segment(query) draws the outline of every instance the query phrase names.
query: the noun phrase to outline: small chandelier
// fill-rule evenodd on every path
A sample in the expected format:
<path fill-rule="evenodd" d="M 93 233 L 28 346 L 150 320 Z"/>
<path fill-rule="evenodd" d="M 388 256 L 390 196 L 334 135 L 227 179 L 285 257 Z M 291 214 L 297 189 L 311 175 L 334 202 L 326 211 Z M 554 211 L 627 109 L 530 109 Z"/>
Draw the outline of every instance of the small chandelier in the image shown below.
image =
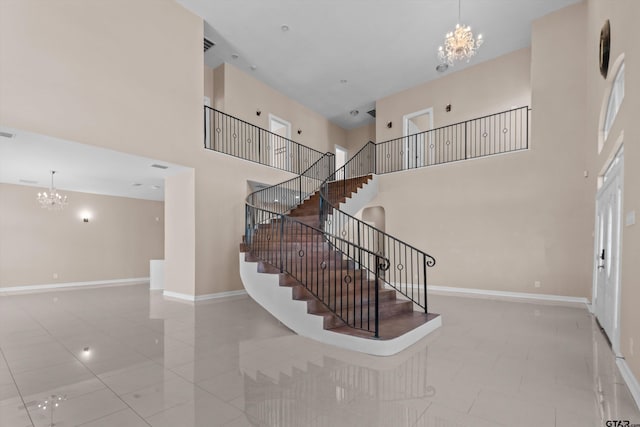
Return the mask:
<path fill-rule="evenodd" d="M 46 208 L 50 210 L 62 210 L 68 203 L 68 199 L 66 195 L 64 196 L 58 193 L 54 186 L 53 179 L 55 171 L 51 171 L 51 185 L 48 193 L 46 192 L 39 192 L 37 196 L 37 200 L 42 208 Z"/>
<path fill-rule="evenodd" d="M 453 66 L 455 61 L 465 59 L 468 63 L 470 58 L 475 55 L 477 50 L 483 43 L 483 39 L 481 34 L 475 39 L 470 26 L 460 25 L 460 0 L 458 0 L 458 23 L 453 31 L 445 35 L 444 47 L 440 46 L 438 50 L 439 59 L 444 63 Z"/>

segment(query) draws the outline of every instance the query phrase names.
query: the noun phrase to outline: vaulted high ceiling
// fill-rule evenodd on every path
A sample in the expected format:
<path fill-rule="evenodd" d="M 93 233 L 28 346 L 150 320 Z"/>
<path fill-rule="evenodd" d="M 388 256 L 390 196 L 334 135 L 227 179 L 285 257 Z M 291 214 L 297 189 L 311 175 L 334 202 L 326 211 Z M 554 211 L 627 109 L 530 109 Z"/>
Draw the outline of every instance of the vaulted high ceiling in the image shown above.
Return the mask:
<path fill-rule="evenodd" d="M 205 20 L 205 36 L 217 44 L 205 54 L 205 63 L 212 67 L 228 61 L 276 89 L 347 129 L 362 125 L 372 119 L 365 113 L 374 107 L 375 100 L 439 77 L 437 49 L 443 42 L 444 34 L 454 28 L 458 18 L 458 0 L 175 0 Z M 443 74 L 449 73 L 530 45 L 532 21 L 551 12 L 577 2 L 579 0 L 461 0 L 461 23 L 471 26 L 475 33 L 482 33 L 485 43 L 470 63 L 458 63 Z M 348 113 L 356 108 L 361 113 L 354 117 Z"/>

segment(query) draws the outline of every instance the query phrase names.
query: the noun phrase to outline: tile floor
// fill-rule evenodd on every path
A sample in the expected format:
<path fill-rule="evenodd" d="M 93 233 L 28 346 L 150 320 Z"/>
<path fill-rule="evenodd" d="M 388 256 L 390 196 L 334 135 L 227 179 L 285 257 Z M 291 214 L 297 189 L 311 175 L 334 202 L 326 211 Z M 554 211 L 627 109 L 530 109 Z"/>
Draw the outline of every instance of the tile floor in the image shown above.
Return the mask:
<path fill-rule="evenodd" d="M 49 426 L 51 413 L 37 407 L 51 395 L 66 396 L 53 413 L 55 426 L 182 426 L 420 426 L 456 427 L 511 426 L 604 426 L 607 419 L 623 419 L 640 424 L 640 415 L 615 365 L 614 357 L 590 314 L 585 309 L 433 295 L 429 305 L 443 316 L 443 328 L 395 357 L 379 358 L 345 351 L 295 336 L 246 296 L 191 305 L 166 299 L 142 285 L 5 296 L 0 296 L 0 427 Z"/>

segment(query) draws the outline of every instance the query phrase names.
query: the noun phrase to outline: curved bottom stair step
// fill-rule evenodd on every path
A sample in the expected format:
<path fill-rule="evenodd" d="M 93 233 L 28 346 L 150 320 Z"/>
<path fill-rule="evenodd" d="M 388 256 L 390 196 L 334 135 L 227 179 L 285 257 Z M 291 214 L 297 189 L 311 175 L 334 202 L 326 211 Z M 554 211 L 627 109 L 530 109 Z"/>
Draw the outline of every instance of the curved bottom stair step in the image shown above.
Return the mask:
<path fill-rule="evenodd" d="M 404 314 L 390 318 L 380 320 L 379 325 L 379 340 L 385 340 L 394 339 L 407 333 L 429 322 L 439 318 L 441 315 L 434 313 L 426 313 L 413 311 L 413 312 Z M 332 332 L 365 338 L 374 338 L 374 333 L 360 329 L 357 329 L 344 325 L 330 330 Z"/>

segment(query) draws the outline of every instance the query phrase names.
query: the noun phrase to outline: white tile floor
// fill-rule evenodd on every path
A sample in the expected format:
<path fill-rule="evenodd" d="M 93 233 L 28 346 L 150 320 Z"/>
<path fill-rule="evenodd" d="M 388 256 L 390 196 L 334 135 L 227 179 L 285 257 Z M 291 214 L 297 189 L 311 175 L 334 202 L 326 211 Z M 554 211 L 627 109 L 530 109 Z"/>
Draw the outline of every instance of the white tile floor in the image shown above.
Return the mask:
<path fill-rule="evenodd" d="M 430 300 L 431 309 L 442 314 L 444 326 L 434 334 L 394 357 L 378 358 L 338 349 L 295 336 L 246 296 L 192 305 L 166 299 L 142 285 L 7 296 L 0 296 L 0 427 L 49 426 L 49 413 L 37 407 L 52 394 L 67 397 L 54 412 L 55 426 L 328 426 L 436 426 L 441 427 L 482 426 L 604 426 L 607 419 L 621 419 L 640 424 L 640 415 L 615 365 L 614 357 L 590 314 L 585 309 L 434 295 Z"/>

